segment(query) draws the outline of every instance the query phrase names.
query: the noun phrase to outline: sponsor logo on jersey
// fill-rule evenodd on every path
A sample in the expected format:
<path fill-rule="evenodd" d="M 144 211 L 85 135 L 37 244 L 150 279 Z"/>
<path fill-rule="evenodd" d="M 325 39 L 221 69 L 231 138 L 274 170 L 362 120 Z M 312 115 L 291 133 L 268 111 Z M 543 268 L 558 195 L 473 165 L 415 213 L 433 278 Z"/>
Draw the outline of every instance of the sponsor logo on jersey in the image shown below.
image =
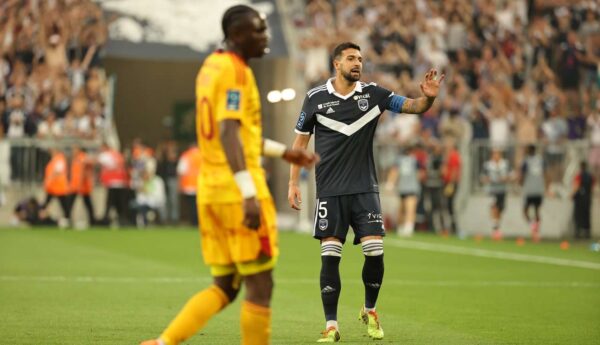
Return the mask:
<path fill-rule="evenodd" d="M 352 98 L 355 100 L 370 98 L 370 94 L 366 93 L 368 94 L 358 95 L 356 95 Z"/>
<path fill-rule="evenodd" d="M 234 111 L 238 111 L 240 108 L 240 90 L 230 89 L 228 90 L 227 91 L 227 98 L 226 109 L 229 110 Z"/>
<path fill-rule="evenodd" d="M 369 105 L 368 100 L 366 99 L 359 99 L 357 105 L 358 103 L 358 108 L 362 111 L 366 111 L 368 109 Z"/>
<path fill-rule="evenodd" d="M 325 231 L 327 229 L 328 225 L 328 220 L 326 219 L 320 219 L 318 225 L 320 230 Z"/>
<path fill-rule="evenodd" d="M 337 101 L 332 101 L 316 105 L 318 109 L 322 109 L 324 108 L 338 106 L 340 105 L 340 101 L 336 100 Z"/>
<path fill-rule="evenodd" d="M 297 128 L 302 128 L 306 117 L 306 113 L 302 111 L 300 114 L 297 124 Z"/>

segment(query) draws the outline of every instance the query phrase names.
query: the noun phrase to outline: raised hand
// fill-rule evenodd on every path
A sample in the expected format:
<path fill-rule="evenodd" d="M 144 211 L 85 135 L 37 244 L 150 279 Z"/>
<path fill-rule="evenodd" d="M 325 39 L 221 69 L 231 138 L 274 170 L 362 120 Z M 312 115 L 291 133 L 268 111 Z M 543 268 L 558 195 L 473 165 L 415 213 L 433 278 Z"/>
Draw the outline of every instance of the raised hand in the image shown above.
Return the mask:
<path fill-rule="evenodd" d="M 420 87 L 423 94 L 427 97 L 437 97 L 439 91 L 440 85 L 445 78 L 445 74 L 441 74 L 440 79 L 437 78 L 438 74 L 437 70 L 431 69 L 425 74 L 425 80 L 420 83 Z"/>

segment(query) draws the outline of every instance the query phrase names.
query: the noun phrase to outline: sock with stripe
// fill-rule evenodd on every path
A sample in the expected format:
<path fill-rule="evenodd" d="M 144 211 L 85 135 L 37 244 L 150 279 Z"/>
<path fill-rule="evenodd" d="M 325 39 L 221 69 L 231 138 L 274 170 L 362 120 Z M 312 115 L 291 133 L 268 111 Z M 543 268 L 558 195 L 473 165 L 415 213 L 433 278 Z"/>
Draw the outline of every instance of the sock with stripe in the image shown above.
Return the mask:
<path fill-rule="evenodd" d="M 215 285 L 211 286 L 193 296 L 188 301 L 162 334 L 160 338 L 165 344 L 172 345 L 176 345 L 190 337 L 203 327 L 209 319 L 229 304 L 229 300 L 225 293 L 220 288 Z"/>

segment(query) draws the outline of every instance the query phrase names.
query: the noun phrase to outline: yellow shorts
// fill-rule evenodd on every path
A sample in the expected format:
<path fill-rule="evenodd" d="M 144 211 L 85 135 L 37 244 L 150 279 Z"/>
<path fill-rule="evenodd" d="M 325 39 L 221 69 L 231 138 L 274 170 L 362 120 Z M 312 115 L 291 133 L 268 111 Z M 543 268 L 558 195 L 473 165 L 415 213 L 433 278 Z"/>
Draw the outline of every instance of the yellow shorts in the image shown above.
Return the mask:
<path fill-rule="evenodd" d="M 276 212 L 273 201 L 269 199 L 260 200 L 261 212 L 261 224 L 258 230 L 251 230 L 243 225 L 243 208 L 241 203 L 221 204 L 198 204 L 203 257 L 206 264 L 212 267 L 211 271 L 215 277 L 237 272 L 243 275 L 255 274 L 273 268 L 279 253 L 276 223 Z"/>

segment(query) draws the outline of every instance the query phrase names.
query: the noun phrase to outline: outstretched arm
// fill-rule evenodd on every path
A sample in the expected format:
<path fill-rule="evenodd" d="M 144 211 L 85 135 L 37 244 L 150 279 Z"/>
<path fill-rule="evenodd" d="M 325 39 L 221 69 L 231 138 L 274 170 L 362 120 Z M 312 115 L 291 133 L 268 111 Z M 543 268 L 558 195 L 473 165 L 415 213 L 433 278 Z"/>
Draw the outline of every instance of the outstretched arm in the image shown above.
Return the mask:
<path fill-rule="evenodd" d="M 421 90 L 424 96 L 414 99 L 407 98 L 403 104 L 401 111 L 404 113 L 415 114 L 420 114 L 426 111 L 430 108 L 438 94 L 441 82 L 445 79 L 445 74 L 441 74 L 440 78 L 437 79 L 438 70 L 432 69 L 426 73 L 424 81 L 420 83 Z"/>

